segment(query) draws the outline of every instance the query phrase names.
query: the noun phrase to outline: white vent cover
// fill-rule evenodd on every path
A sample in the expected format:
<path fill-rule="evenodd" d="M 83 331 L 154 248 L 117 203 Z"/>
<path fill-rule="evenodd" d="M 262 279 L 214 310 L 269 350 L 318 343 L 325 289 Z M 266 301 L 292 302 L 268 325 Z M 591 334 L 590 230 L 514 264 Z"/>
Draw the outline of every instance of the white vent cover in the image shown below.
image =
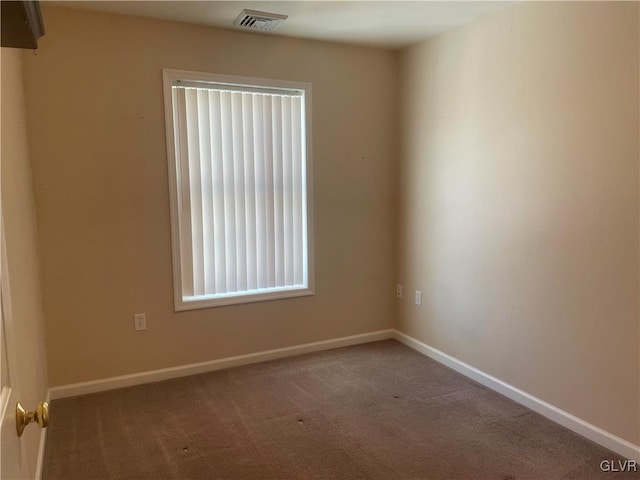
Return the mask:
<path fill-rule="evenodd" d="M 278 27 L 282 22 L 288 18 L 288 15 L 283 15 L 244 9 L 234 21 L 233 24 L 241 28 L 265 31 L 271 31 Z"/>

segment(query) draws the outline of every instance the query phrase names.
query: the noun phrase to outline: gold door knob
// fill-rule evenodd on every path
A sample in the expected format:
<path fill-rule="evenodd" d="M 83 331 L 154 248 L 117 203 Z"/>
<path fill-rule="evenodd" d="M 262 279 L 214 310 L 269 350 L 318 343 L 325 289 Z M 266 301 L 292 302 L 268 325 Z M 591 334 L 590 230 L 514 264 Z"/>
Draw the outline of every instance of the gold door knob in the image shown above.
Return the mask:
<path fill-rule="evenodd" d="M 26 426 L 33 422 L 37 422 L 41 428 L 47 428 L 49 421 L 49 406 L 47 402 L 41 402 L 34 411 L 26 411 L 19 401 L 16 406 L 16 427 L 18 436 L 21 436 Z"/>

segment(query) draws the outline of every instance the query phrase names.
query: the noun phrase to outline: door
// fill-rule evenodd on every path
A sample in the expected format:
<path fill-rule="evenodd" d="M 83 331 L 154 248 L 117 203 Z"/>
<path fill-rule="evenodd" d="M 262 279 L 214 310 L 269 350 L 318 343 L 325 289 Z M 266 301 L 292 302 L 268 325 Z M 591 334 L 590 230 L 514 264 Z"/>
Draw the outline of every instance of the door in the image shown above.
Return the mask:
<path fill-rule="evenodd" d="M 47 388 L 46 358 L 40 277 L 38 269 L 37 232 L 27 133 L 25 102 L 22 73 L 23 69 L 23 51 L 2 47 L 0 51 L 0 164 L 1 180 L 0 209 L 0 368 L 2 373 L 0 387 L 0 476 L 5 480 L 15 478 L 34 479 L 37 475 L 43 434 L 37 426 L 29 426 L 19 439 L 16 427 L 16 406 L 19 399 L 27 409 L 34 411 L 20 416 L 27 423 L 32 420 L 44 425 L 43 409 L 37 404 L 45 399 Z"/>
<path fill-rule="evenodd" d="M 1 390 L 0 395 L 0 425 L 1 429 L 0 446 L 0 478 L 4 480 L 25 478 L 23 454 L 21 443 L 16 431 L 16 405 L 19 399 L 19 384 L 17 376 L 17 370 L 16 352 L 12 346 L 16 345 L 12 320 L 8 280 L 7 275 L 6 249 L 2 216 L 2 207 L 0 203 L 0 349 Z"/>
<path fill-rule="evenodd" d="M 37 266 L 37 233 L 28 144 L 24 93 L 22 73 L 23 51 L 3 47 L 0 51 L 0 131 L 1 135 L 0 150 L 1 176 L 0 213 L 0 368 L 2 373 L 0 382 L 0 476 L 5 480 L 16 478 L 33 479 L 37 475 L 42 433 L 37 426 L 29 426 L 19 439 L 16 427 L 16 406 L 19 399 L 27 409 L 34 411 L 20 416 L 27 423 L 32 420 L 44 425 L 43 408 L 37 404 L 45 399 L 47 387 L 46 358 L 44 343 L 42 302 L 39 272 Z"/>

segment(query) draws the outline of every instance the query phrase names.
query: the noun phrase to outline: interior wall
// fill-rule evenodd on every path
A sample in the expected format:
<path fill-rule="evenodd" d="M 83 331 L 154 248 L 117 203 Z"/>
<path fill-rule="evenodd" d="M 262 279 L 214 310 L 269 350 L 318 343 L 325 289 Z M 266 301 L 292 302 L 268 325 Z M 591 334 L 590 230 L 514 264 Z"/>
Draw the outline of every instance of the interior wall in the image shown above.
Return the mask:
<path fill-rule="evenodd" d="M 174 366 L 391 328 L 394 311 L 393 217 L 395 210 L 394 172 L 397 75 L 392 51 L 230 31 L 172 22 L 43 6 L 46 29 L 37 56 L 26 56 L 24 69 L 44 284 L 43 290 L 50 382 L 54 386 Z M 173 302 L 169 206 L 161 68 L 167 68 L 312 82 L 315 259 L 315 296 L 174 313 Z M 133 331 L 133 313 L 147 313 L 147 331 Z"/>
<path fill-rule="evenodd" d="M 37 231 L 31 169 L 26 126 L 22 68 L 22 50 L 2 48 L 0 55 L 1 125 L 0 132 L 1 194 L 7 257 L 7 266 L 10 291 L 13 331 L 15 343 L 8 346 L 16 351 L 18 371 L 11 371 L 12 383 L 18 387 L 21 401 L 25 407 L 30 409 L 46 399 L 48 385 L 47 374 L 39 261 L 37 245 Z M 34 478 L 40 440 L 40 428 L 29 427 L 25 430 L 22 443 L 28 478 Z"/>
<path fill-rule="evenodd" d="M 640 445 L 640 363 L 638 295 L 639 9 L 637 2 L 526 2 L 403 51 L 401 66 L 403 171 L 400 182 L 401 201 L 400 282 L 405 284 L 405 300 L 399 301 L 399 330 L 630 442 Z M 413 290 L 423 291 L 422 307 L 413 303 Z"/>

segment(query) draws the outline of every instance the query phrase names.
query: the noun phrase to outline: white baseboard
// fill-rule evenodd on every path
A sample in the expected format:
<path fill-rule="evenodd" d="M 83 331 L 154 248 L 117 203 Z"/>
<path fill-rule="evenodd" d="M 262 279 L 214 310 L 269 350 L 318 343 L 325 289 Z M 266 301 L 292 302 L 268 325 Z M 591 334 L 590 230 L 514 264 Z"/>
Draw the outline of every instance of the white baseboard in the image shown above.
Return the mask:
<path fill-rule="evenodd" d="M 389 329 L 323 341 L 310 343 L 289 347 L 224 358 L 205 362 L 121 376 L 61 386 L 54 387 L 49 390 L 49 395 L 52 400 L 70 397 L 148 383 L 197 374 L 238 366 L 261 362 L 296 355 L 382 340 L 392 338 L 393 330 Z"/>
<path fill-rule="evenodd" d="M 50 388 L 47 400 L 59 399 L 186 376 L 302 354 L 393 338 L 413 349 L 534 411 L 626 458 L 640 462 L 640 447 L 612 434 L 482 371 L 399 331 L 390 329 L 357 335 L 237 356 L 199 363 L 80 383 Z M 46 437 L 46 429 L 42 429 L 36 474 L 37 479 L 41 478 Z"/>
<path fill-rule="evenodd" d="M 40 439 L 37 458 L 35 477 L 36 480 L 41 480 L 43 467 L 44 458 L 48 428 L 42 428 L 40 434 Z M 50 402 L 50 393 L 48 390 L 47 392 L 45 401 L 48 403 Z"/>
<path fill-rule="evenodd" d="M 640 447 L 610 433 L 583 420 L 503 381 L 479 370 L 455 358 L 397 330 L 393 330 L 393 338 L 432 359 L 509 398 L 565 427 L 626 458 L 640 462 Z"/>

